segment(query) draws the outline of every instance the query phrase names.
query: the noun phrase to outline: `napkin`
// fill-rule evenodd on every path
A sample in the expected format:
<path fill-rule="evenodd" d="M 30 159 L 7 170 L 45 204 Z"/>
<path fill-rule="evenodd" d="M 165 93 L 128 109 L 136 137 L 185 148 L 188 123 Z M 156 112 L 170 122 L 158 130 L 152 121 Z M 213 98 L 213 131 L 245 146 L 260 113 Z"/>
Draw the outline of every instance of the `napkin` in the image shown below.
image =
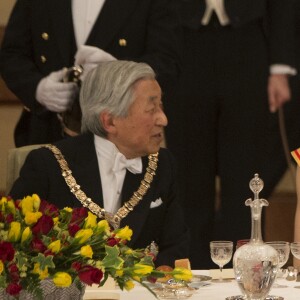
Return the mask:
<path fill-rule="evenodd" d="M 99 285 L 94 284 L 91 286 L 86 286 L 85 293 L 83 297 L 84 300 L 93 300 L 97 299 L 108 300 L 116 300 L 120 299 L 120 296 L 118 292 L 115 292 L 111 291 L 116 289 L 116 287 L 115 282 L 113 278 L 109 277 L 108 278 L 104 285 L 100 287 L 97 286 Z"/>
<path fill-rule="evenodd" d="M 231 279 L 235 278 L 233 269 L 223 269 L 222 272 L 222 278 L 227 279 Z M 219 279 L 221 275 L 220 270 L 218 269 L 211 269 L 210 271 L 210 275 L 212 278 L 213 279 Z"/>
<path fill-rule="evenodd" d="M 101 290 L 97 291 L 98 290 L 91 290 L 88 288 L 87 288 L 83 297 L 83 300 L 94 300 L 98 299 L 107 300 L 118 300 L 120 299 L 120 295 L 116 292 L 115 293 Z"/>

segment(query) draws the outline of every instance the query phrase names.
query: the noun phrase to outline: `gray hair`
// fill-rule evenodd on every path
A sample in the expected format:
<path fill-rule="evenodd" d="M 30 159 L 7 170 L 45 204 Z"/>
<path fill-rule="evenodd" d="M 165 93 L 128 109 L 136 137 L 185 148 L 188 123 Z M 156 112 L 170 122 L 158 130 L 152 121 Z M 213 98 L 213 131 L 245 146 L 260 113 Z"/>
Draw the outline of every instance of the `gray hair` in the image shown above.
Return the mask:
<path fill-rule="evenodd" d="M 118 61 L 103 62 L 89 72 L 83 82 L 81 87 L 80 96 L 80 104 L 82 112 L 82 120 L 81 131 L 85 132 L 89 131 L 99 136 L 106 137 L 107 134 L 101 123 L 99 116 L 101 112 L 106 111 L 117 117 L 126 117 L 130 106 L 134 100 L 134 84 L 138 81 L 144 79 L 155 79 L 155 74 L 152 68 L 148 65 L 144 63 L 138 63 L 130 61 L 126 61 L 116 60 Z"/>

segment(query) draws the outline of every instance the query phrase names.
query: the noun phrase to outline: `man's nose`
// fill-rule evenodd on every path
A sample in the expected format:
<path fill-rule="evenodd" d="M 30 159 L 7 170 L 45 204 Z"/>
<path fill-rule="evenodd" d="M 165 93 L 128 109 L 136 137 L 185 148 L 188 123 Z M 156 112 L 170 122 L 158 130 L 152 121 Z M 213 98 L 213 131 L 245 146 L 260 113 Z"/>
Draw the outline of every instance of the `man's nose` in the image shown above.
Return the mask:
<path fill-rule="evenodd" d="M 161 126 L 167 126 L 168 122 L 167 116 L 166 115 L 163 110 L 160 110 L 159 115 L 157 120 L 157 124 Z"/>

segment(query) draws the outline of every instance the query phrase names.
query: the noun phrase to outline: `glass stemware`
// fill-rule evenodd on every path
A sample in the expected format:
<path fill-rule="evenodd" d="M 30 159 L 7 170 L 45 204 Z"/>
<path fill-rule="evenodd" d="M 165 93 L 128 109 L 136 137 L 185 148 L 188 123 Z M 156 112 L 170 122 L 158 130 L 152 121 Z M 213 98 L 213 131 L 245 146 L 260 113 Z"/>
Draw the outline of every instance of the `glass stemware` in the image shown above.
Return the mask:
<path fill-rule="evenodd" d="M 231 241 L 211 241 L 210 244 L 210 248 L 211 258 L 213 262 L 219 266 L 220 272 L 220 278 L 213 281 L 222 282 L 226 282 L 230 281 L 223 278 L 222 273 L 223 267 L 228 263 L 229 263 L 232 257 L 233 251 L 233 242 Z"/>
<path fill-rule="evenodd" d="M 290 246 L 289 242 L 283 241 L 271 241 L 265 243 L 271 246 L 278 252 L 279 256 L 279 261 L 278 265 L 279 267 L 278 272 L 280 273 L 281 270 L 280 270 L 287 262 L 289 257 L 290 251 Z M 282 288 L 284 287 L 288 287 L 285 285 L 281 285 L 277 283 L 275 278 L 275 281 L 272 287 Z M 277 272 L 277 276 L 276 278 L 278 278 L 278 274 Z"/>
<path fill-rule="evenodd" d="M 290 245 L 291 252 L 296 259 L 300 259 L 300 242 L 292 242 Z M 300 286 L 295 286 L 295 288 L 300 288 Z"/>

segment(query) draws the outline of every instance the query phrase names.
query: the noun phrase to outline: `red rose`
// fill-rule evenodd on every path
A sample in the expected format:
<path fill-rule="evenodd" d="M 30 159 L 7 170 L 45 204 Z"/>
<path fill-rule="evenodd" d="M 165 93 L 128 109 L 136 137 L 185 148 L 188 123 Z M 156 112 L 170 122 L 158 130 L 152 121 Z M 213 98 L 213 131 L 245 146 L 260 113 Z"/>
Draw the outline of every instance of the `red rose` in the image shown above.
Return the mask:
<path fill-rule="evenodd" d="M 59 214 L 59 210 L 55 205 L 48 202 L 44 200 L 41 200 L 41 202 L 40 206 L 39 211 L 46 215 L 53 217 L 57 217 Z"/>
<path fill-rule="evenodd" d="M 54 224 L 52 217 L 46 215 L 42 215 L 40 219 L 38 221 L 33 227 L 32 230 L 33 234 L 38 235 L 40 234 L 47 235 L 50 231 L 53 228 Z"/>
<path fill-rule="evenodd" d="M 73 262 L 71 266 L 71 268 L 72 268 L 78 272 L 81 268 L 82 267 L 81 263 L 77 262 Z"/>
<path fill-rule="evenodd" d="M 88 212 L 86 208 L 82 207 L 78 208 L 73 208 L 71 222 L 70 220 L 70 224 L 79 224 L 88 216 Z"/>
<path fill-rule="evenodd" d="M 103 276 L 103 272 L 100 270 L 91 266 L 85 266 L 79 273 L 78 275 L 80 280 L 84 283 L 91 286 L 93 284 L 99 284 Z"/>
<path fill-rule="evenodd" d="M 2 262 L 11 261 L 14 257 L 15 251 L 11 243 L 3 241 L 4 242 L 0 242 L 0 260 L 2 260 Z"/>
<path fill-rule="evenodd" d="M 43 254 L 44 254 L 45 257 L 50 256 L 55 256 L 55 252 L 54 254 L 51 250 L 47 249 L 48 250 L 45 250 Z"/>
<path fill-rule="evenodd" d="M 17 200 L 14 202 L 16 209 L 21 210 L 21 205 L 20 207 L 21 202 L 20 198 L 19 200 Z"/>
<path fill-rule="evenodd" d="M 6 217 L 6 223 L 12 223 L 10 222 L 14 221 L 14 215 L 12 214 L 8 214 Z"/>
<path fill-rule="evenodd" d="M 81 229 L 79 225 L 77 224 L 70 224 L 68 228 L 69 233 L 73 238 L 77 232 L 78 231 Z"/>
<path fill-rule="evenodd" d="M 32 250 L 37 252 L 44 253 L 47 249 L 46 247 L 41 240 L 35 237 L 32 241 L 31 244 Z"/>
<path fill-rule="evenodd" d="M 13 263 L 8 266 L 8 267 L 10 279 L 10 282 L 18 282 L 20 278 L 19 271 L 19 270 L 16 264 L 14 263 Z"/>
<path fill-rule="evenodd" d="M 112 238 L 108 238 L 107 243 L 108 246 L 112 247 L 117 244 L 118 244 L 119 240 L 120 239 Z"/>
<path fill-rule="evenodd" d="M 9 294 L 14 296 L 19 294 L 22 289 L 22 288 L 19 284 L 15 283 L 9 283 L 9 284 L 6 289 L 6 292 Z"/>
<path fill-rule="evenodd" d="M 8 268 L 10 272 L 17 272 L 18 270 L 18 268 L 16 264 L 14 263 L 10 265 L 9 266 Z"/>

